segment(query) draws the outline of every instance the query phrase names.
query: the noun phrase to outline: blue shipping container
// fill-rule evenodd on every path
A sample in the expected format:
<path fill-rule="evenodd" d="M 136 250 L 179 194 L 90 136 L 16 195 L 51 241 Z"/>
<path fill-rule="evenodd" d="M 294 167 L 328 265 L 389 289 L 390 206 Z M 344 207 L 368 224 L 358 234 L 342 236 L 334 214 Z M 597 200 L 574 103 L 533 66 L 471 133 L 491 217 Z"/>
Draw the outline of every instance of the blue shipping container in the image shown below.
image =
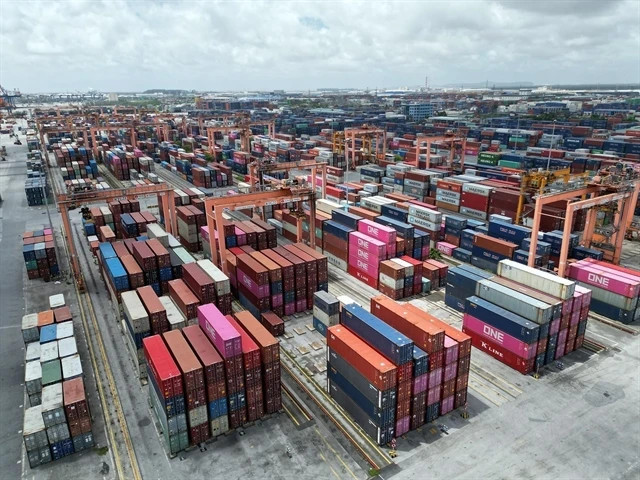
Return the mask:
<path fill-rule="evenodd" d="M 402 222 L 389 217 L 380 216 L 375 218 L 375 222 L 380 224 L 394 228 L 399 236 L 405 239 L 413 239 L 415 227 L 407 223 Z"/>
<path fill-rule="evenodd" d="M 354 231 L 354 229 L 340 224 L 332 220 L 328 220 L 323 223 L 323 231 L 340 239 L 349 242 L 349 233 Z"/>
<path fill-rule="evenodd" d="M 457 248 L 453 250 L 453 258 L 464 262 L 469 263 L 471 262 L 472 252 L 463 248 Z"/>
<path fill-rule="evenodd" d="M 474 245 L 472 251 L 472 255 L 486 261 L 492 262 L 496 264 L 502 260 L 507 259 L 511 259 L 504 255 L 496 253 L 484 248 Z"/>
<path fill-rule="evenodd" d="M 412 361 L 414 344 L 411 340 L 381 320 L 357 305 L 353 304 L 343 307 L 341 319 L 343 324 L 364 340 L 371 346 L 394 363 L 396 366 L 403 365 L 408 362 Z"/>
<path fill-rule="evenodd" d="M 429 354 L 414 346 L 413 351 L 413 376 L 414 378 L 422 375 L 428 373 L 429 369 Z"/>
<path fill-rule="evenodd" d="M 538 255 L 545 256 L 550 254 L 551 244 L 540 240 L 537 241 L 536 248 L 536 254 Z M 523 240 L 521 245 L 523 250 L 528 252 L 530 250 L 531 238 L 527 238 Z"/>
<path fill-rule="evenodd" d="M 462 313 L 464 313 L 465 304 L 465 300 L 464 299 L 460 299 L 451 294 L 445 294 L 445 304 L 451 308 L 452 308 Z"/>
<path fill-rule="evenodd" d="M 498 238 L 502 238 L 506 240 L 520 245 L 524 239 L 531 236 L 531 229 L 517 225 L 514 225 L 499 221 L 491 221 L 489 224 L 489 234 L 494 237 Z"/>
<path fill-rule="evenodd" d="M 315 317 L 313 317 L 313 325 L 314 329 L 324 336 L 325 338 L 327 334 L 327 329 L 328 327 Z"/>
<path fill-rule="evenodd" d="M 128 277 L 127 273 L 122 264 L 118 258 L 108 258 L 105 262 L 106 267 L 108 274 L 112 281 L 117 291 L 129 290 L 129 284 Z"/>
<path fill-rule="evenodd" d="M 99 250 L 103 263 L 108 259 L 117 257 L 116 253 L 111 243 L 107 242 L 104 242 L 99 244 Z"/>
<path fill-rule="evenodd" d="M 514 256 L 513 260 L 519 263 L 526 265 L 528 264 L 529 255 L 529 251 L 519 250 L 514 251 Z M 542 257 L 539 255 L 535 255 L 534 265 L 541 267 L 542 265 Z"/>
<path fill-rule="evenodd" d="M 445 219 L 445 226 L 449 226 L 458 230 L 464 230 L 467 226 L 467 219 L 462 217 L 458 217 L 453 215 L 447 215 Z"/>
<path fill-rule="evenodd" d="M 391 205 L 382 205 L 381 210 L 381 215 L 406 223 L 408 220 L 408 211 Z"/>
<path fill-rule="evenodd" d="M 57 331 L 57 327 L 57 324 L 47 325 L 40 328 L 40 339 L 39 344 L 43 344 L 57 340 L 56 339 Z"/>
<path fill-rule="evenodd" d="M 590 310 L 598 314 L 625 324 L 628 324 L 634 321 L 640 312 L 639 308 L 632 310 L 624 310 L 598 300 L 591 298 Z"/>
<path fill-rule="evenodd" d="M 539 325 L 527 320 L 520 316 L 501 307 L 491 303 L 476 296 L 472 296 L 466 299 L 465 306 L 465 312 L 491 326 L 525 343 L 530 344 L 538 341 L 540 329 Z"/>
<path fill-rule="evenodd" d="M 356 215 L 340 209 L 332 210 L 332 220 L 337 223 L 343 225 L 357 231 L 357 226 L 362 217 Z"/>

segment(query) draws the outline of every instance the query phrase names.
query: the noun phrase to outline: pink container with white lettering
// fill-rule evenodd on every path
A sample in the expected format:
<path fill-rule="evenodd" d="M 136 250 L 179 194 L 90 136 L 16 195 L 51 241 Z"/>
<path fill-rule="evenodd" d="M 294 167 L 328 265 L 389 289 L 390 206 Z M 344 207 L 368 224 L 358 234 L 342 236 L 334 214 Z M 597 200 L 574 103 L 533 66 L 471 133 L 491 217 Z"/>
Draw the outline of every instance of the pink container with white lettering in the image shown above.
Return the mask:
<path fill-rule="evenodd" d="M 527 344 L 476 318 L 470 315 L 465 313 L 463 319 L 463 326 L 479 336 L 487 339 L 498 344 L 510 352 L 524 359 L 530 359 L 536 356 L 537 339 L 534 344 Z"/>
<path fill-rule="evenodd" d="M 349 235 L 349 241 L 350 251 L 352 246 L 365 251 L 373 255 L 378 258 L 385 259 L 386 257 L 386 243 L 382 241 L 367 235 L 361 232 L 351 232 Z"/>
<path fill-rule="evenodd" d="M 381 261 L 385 260 L 385 258 L 378 257 L 376 254 L 360 248 L 355 245 L 349 244 L 349 255 L 371 264 L 378 263 Z"/>
<path fill-rule="evenodd" d="M 379 269 L 379 263 L 376 258 L 372 261 L 367 261 L 362 259 L 355 255 L 349 254 L 349 265 L 354 267 L 372 277 L 378 277 Z"/>
<path fill-rule="evenodd" d="M 383 242 L 388 245 L 396 241 L 397 232 L 393 228 L 373 222 L 369 220 L 363 219 L 358 222 L 358 231 Z"/>
<path fill-rule="evenodd" d="M 569 266 L 568 277 L 612 292 L 630 298 L 636 298 L 640 293 L 640 282 L 619 273 L 614 273 L 594 266 L 578 265 L 573 264 Z"/>
<path fill-rule="evenodd" d="M 450 256 L 453 254 L 453 250 L 457 248 L 459 248 L 454 245 L 446 242 L 438 242 L 436 245 L 436 249 L 441 252 L 445 254 Z"/>

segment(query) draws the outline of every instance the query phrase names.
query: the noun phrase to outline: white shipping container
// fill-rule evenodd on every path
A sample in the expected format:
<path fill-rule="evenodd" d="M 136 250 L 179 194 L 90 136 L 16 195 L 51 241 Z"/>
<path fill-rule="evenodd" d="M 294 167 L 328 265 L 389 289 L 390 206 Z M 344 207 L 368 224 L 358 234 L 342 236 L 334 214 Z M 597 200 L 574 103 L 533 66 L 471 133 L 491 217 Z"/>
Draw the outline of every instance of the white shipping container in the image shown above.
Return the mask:
<path fill-rule="evenodd" d="M 391 277 L 383 273 L 379 273 L 379 282 L 384 285 L 394 290 L 398 290 L 404 288 L 404 279 L 395 280 Z"/>
<path fill-rule="evenodd" d="M 550 322 L 552 318 L 553 310 L 552 306 L 529 296 L 509 288 L 486 279 L 476 283 L 476 295 L 481 298 L 512 312 L 528 320 L 540 325 Z"/>
<path fill-rule="evenodd" d="M 64 358 L 61 360 L 63 380 L 67 380 L 81 376 L 82 376 L 83 372 L 81 363 L 79 355 L 77 354 Z"/>
<path fill-rule="evenodd" d="M 40 343 L 36 342 L 32 342 L 28 344 L 27 343 L 25 358 L 27 362 L 34 361 L 39 361 L 40 357 L 41 347 Z"/>
<path fill-rule="evenodd" d="M 497 270 L 497 274 L 502 277 L 509 279 L 563 300 L 573 297 L 575 290 L 575 282 L 561 278 L 555 275 L 509 260 L 503 260 L 498 263 Z"/>
<path fill-rule="evenodd" d="M 339 203 L 323 199 L 318 199 L 316 202 L 316 207 L 318 210 L 328 214 L 331 214 L 333 210 L 340 209 L 341 209 L 341 207 Z"/>
<path fill-rule="evenodd" d="M 341 310 L 344 306 L 352 304 L 360 305 L 356 302 L 350 297 L 346 295 L 342 295 L 337 297 L 337 298 L 340 303 L 340 306 Z"/>
<path fill-rule="evenodd" d="M 226 294 L 231 293 L 230 286 L 230 282 L 229 278 L 208 259 L 204 259 L 196 262 L 215 283 L 217 295 L 220 296 Z"/>
<path fill-rule="evenodd" d="M 409 214 L 408 219 L 408 223 L 416 226 L 424 228 L 430 231 L 440 231 L 441 221 L 435 223 Z"/>
<path fill-rule="evenodd" d="M 457 199 L 449 197 L 445 197 L 438 194 L 436 197 L 436 201 L 438 201 L 449 204 L 458 206 L 460 202 L 459 199 Z"/>
<path fill-rule="evenodd" d="M 142 333 L 150 331 L 150 327 L 148 315 L 145 308 L 140 299 L 135 291 L 122 292 L 121 299 L 122 297 L 122 306 L 124 314 L 126 317 L 125 321 L 127 321 L 134 333 Z"/>
<path fill-rule="evenodd" d="M 482 211 L 468 208 L 468 207 L 461 206 L 460 209 L 460 213 L 464 214 L 473 218 L 475 218 L 481 220 L 486 220 L 487 216 L 487 212 Z"/>
<path fill-rule="evenodd" d="M 391 260 L 396 263 L 403 267 L 405 270 L 405 277 L 414 275 L 414 266 L 408 262 L 399 258 L 392 258 Z"/>
<path fill-rule="evenodd" d="M 61 382 L 43 387 L 42 392 L 42 402 L 41 406 L 43 422 L 46 427 L 66 422 L 63 404 L 63 394 L 62 383 Z"/>
<path fill-rule="evenodd" d="M 74 327 L 72 321 L 68 321 L 61 323 L 57 324 L 56 339 L 59 340 L 70 337 L 74 336 Z"/>
<path fill-rule="evenodd" d="M 348 267 L 347 262 L 343 261 L 343 260 L 338 258 L 326 251 L 323 251 L 323 253 L 327 258 L 328 263 L 345 272 L 347 271 Z"/>
<path fill-rule="evenodd" d="M 637 306 L 639 301 L 638 297 L 627 297 L 602 288 L 591 285 L 580 281 L 576 281 L 576 284 L 592 291 L 592 298 L 620 309 L 627 310 L 634 310 Z"/>
<path fill-rule="evenodd" d="M 54 360 L 59 358 L 58 345 L 56 341 L 52 341 L 45 344 L 41 344 L 40 351 L 40 362 L 43 363 Z"/>
<path fill-rule="evenodd" d="M 42 372 L 41 363 L 37 361 L 26 362 L 25 371 L 25 386 L 28 394 L 32 395 L 42 391 Z"/>
<path fill-rule="evenodd" d="M 438 229 L 442 219 L 442 213 L 435 210 L 429 209 L 425 207 L 410 204 L 408 209 L 409 215 L 417 217 L 438 224 Z"/>
<path fill-rule="evenodd" d="M 169 248 L 168 235 L 164 229 L 160 225 L 156 223 L 147 224 L 147 235 L 149 239 L 156 238 L 165 248 Z"/>
<path fill-rule="evenodd" d="M 64 306 L 65 304 L 64 294 L 57 294 L 49 297 L 49 303 L 50 309 L 58 308 Z"/>
<path fill-rule="evenodd" d="M 158 298 L 166 310 L 167 318 L 171 330 L 180 329 L 186 327 L 186 319 L 181 312 L 173 302 L 169 296 L 162 296 Z"/>
<path fill-rule="evenodd" d="M 68 337 L 58 341 L 58 351 L 60 359 L 61 358 L 67 357 L 78 354 L 77 347 L 75 337 L 71 336 L 73 337 Z"/>
<path fill-rule="evenodd" d="M 322 311 L 319 307 L 314 305 L 313 310 L 313 316 L 316 318 L 322 323 L 327 326 L 333 326 L 339 324 L 340 317 L 339 313 L 333 315 L 329 315 L 325 312 Z"/>
<path fill-rule="evenodd" d="M 484 196 L 489 196 L 493 190 L 493 187 L 488 186 L 474 183 L 465 183 L 462 187 L 462 191 L 465 192 L 478 194 Z"/>
<path fill-rule="evenodd" d="M 43 421 L 42 412 L 42 407 L 39 405 L 31 408 L 27 408 L 24 413 L 24 417 L 22 434 L 26 450 L 28 452 L 49 447 L 48 446 L 48 439 L 46 433 L 46 429 Z"/>
<path fill-rule="evenodd" d="M 37 324 L 38 322 L 38 314 L 29 314 L 22 317 L 22 332 L 24 343 L 39 342 L 39 333 Z"/>

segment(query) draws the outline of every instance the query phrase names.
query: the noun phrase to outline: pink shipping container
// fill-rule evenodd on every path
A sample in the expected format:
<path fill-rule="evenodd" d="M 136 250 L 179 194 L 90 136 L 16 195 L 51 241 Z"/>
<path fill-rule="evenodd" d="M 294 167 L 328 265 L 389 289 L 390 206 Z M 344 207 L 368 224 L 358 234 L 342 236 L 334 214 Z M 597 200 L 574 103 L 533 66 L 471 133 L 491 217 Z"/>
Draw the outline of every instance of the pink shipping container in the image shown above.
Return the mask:
<path fill-rule="evenodd" d="M 379 271 L 379 263 L 376 261 L 368 262 L 357 257 L 353 255 L 349 255 L 349 265 L 354 267 L 371 277 L 378 277 Z"/>
<path fill-rule="evenodd" d="M 576 285 L 575 287 L 575 291 L 581 293 L 582 295 L 582 307 L 580 308 L 585 308 L 585 307 L 590 305 L 592 296 L 592 291 L 580 285 Z"/>
<path fill-rule="evenodd" d="M 441 403 L 441 407 L 440 414 L 444 415 L 452 411 L 454 407 L 455 394 L 451 396 L 442 399 Z"/>
<path fill-rule="evenodd" d="M 558 336 L 558 340 L 556 350 L 555 359 L 561 358 L 565 353 L 565 349 L 568 333 L 568 329 L 564 329 L 559 332 Z"/>
<path fill-rule="evenodd" d="M 581 310 L 573 310 L 571 314 L 570 323 L 568 324 L 573 325 L 579 323 Z"/>
<path fill-rule="evenodd" d="M 443 381 L 445 382 L 450 380 L 456 378 L 457 372 L 457 362 L 445 366 L 444 371 Z"/>
<path fill-rule="evenodd" d="M 640 281 L 634 280 L 633 277 L 626 276 L 621 272 L 612 272 L 595 266 L 585 265 L 573 264 L 569 265 L 568 278 L 574 279 L 591 285 L 605 289 L 617 294 L 630 298 L 636 298 L 640 293 Z"/>
<path fill-rule="evenodd" d="M 410 428 L 410 421 L 411 417 L 410 416 L 406 416 L 396 421 L 395 437 L 397 438 L 398 437 L 408 432 Z"/>
<path fill-rule="evenodd" d="M 259 285 L 255 283 L 252 279 L 239 268 L 237 268 L 237 273 L 238 279 L 240 283 L 247 287 L 257 298 L 264 298 L 270 296 L 270 288 L 269 284 L 263 285 Z"/>
<path fill-rule="evenodd" d="M 452 363 L 457 362 L 459 355 L 459 346 L 458 342 L 446 335 L 444 341 L 445 361 L 446 366 L 447 365 Z"/>
<path fill-rule="evenodd" d="M 426 391 L 428 386 L 428 374 L 423 374 L 413 379 L 413 394 L 414 396 L 418 394 L 419 393 Z"/>
<path fill-rule="evenodd" d="M 349 235 L 349 239 L 350 251 L 352 245 L 367 252 L 380 259 L 386 259 L 386 243 L 371 237 L 361 232 L 351 232 Z"/>
<path fill-rule="evenodd" d="M 200 326 L 207 336 L 211 341 L 223 358 L 228 359 L 242 354 L 242 347 L 241 336 L 233 327 L 215 305 L 211 304 L 207 304 L 198 307 L 198 321 Z"/>
<path fill-rule="evenodd" d="M 435 387 L 432 387 L 428 389 L 427 398 L 427 405 L 431 405 L 439 401 L 440 401 L 441 389 L 440 385 Z"/>
<path fill-rule="evenodd" d="M 378 263 L 386 259 L 382 257 L 378 257 L 375 253 L 367 251 L 356 246 L 357 245 L 349 244 L 349 251 L 350 257 L 352 256 L 357 258 L 365 262 L 370 263 Z"/>
<path fill-rule="evenodd" d="M 474 317 L 465 313 L 463 319 L 463 325 L 465 328 L 481 337 L 496 343 L 501 346 L 506 350 L 521 358 L 528 359 L 535 358 L 537 343 L 527 344 L 509 335 L 494 327 L 489 325 Z"/>
<path fill-rule="evenodd" d="M 430 372 L 429 373 L 429 377 L 428 384 L 429 388 L 432 388 L 440 386 L 442 382 L 443 370 L 442 368 L 437 368 Z"/>
<path fill-rule="evenodd" d="M 553 335 L 559 332 L 560 322 L 561 324 L 561 319 L 555 319 L 557 320 L 552 320 L 550 324 L 550 328 L 549 335 Z"/>
<path fill-rule="evenodd" d="M 288 303 L 284 305 L 285 316 L 286 315 L 291 315 L 295 313 L 296 313 L 296 304 L 294 303 Z"/>
<path fill-rule="evenodd" d="M 363 219 L 358 222 L 358 231 L 383 242 L 387 245 L 395 244 L 397 235 L 396 229 L 373 222 L 369 220 Z"/>
<path fill-rule="evenodd" d="M 438 242 L 436 245 L 436 249 L 446 255 L 451 256 L 456 248 L 458 248 L 457 246 L 446 242 Z"/>

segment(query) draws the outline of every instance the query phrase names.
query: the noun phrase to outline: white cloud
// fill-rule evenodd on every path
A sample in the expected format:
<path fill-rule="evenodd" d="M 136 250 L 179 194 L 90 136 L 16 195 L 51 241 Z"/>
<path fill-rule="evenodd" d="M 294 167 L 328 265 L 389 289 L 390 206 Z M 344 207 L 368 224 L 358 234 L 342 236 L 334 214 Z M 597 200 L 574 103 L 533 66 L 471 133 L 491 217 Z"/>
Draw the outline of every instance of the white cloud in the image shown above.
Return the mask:
<path fill-rule="evenodd" d="M 89 85 L 103 91 L 143 90 L 148 88 L 241 89 L 302 89 L 333 86 L 384 87 L 422 84 L 427 74 L 431 84 L 464 83 L 483 81 L 531 81 L 537 83 L 640 82 L 640 8 L 637 0 L 583 1 L 510 0 L 444 1 L 266 1 L 127 1 L 123 0 L 25 1 L 1 0 L 0 5 L 0 81 L 4 87 L 33 91 L 86 90 Z"/>

